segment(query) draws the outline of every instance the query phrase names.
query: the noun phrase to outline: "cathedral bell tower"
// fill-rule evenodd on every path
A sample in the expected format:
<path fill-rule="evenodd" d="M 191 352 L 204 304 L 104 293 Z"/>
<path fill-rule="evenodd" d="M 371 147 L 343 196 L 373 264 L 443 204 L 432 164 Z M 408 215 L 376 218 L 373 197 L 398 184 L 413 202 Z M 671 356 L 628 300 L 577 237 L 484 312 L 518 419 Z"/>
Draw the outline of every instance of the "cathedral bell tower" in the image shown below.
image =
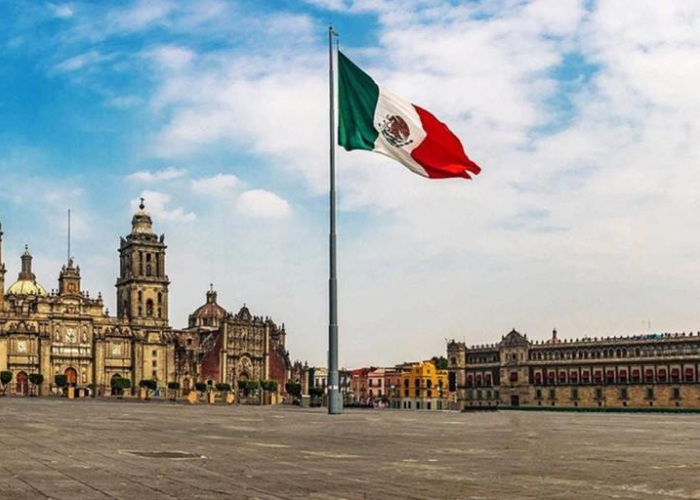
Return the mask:
<path fill-rule="evenodd" d="M 81 291 L 81 284 L 80 267 L 74 265 L 74 258 L 69 258 L 67 265 L 63 265 L 59 278 L 59 292 L 61 296 L 79 296 Z"/>
<path fill-rule="evenodd" d="M 159 237 L 153 233 L 151 216 L 145 209 L 143 197 L 138 210 L 133 216 L 131 233 L 121 239 L 119 251 L 120 257 L 120 275 L 117 281 L 117 310 L 119 318 L 126 318 L 135 324 L 168 326 L 168 291 L 169 281 L 165 271 L 165 255 L 166 247 L 163 234 Z"/>
<path fill-rule="evenodd" d="M 0 312 L 1 314 L 4 304 L 5 282 L 5 277 L 6 271 L 4 263 L 2 257 L 2 238 L 3 234 L 1 221 L 0 223 Z"/>

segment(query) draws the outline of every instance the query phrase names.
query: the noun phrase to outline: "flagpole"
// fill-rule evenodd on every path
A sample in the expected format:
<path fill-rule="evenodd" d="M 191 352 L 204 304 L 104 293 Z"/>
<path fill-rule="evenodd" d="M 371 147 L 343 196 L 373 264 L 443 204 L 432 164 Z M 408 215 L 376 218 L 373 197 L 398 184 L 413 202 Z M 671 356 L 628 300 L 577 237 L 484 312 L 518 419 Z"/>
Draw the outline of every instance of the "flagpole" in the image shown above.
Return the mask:
<path fill-rule="evenodd" d="M 330 134 L 330 218 L 329 251 L 329 323 L 328 378 L 328 414 L 342 414 L 342 402 L 339 390 L 338 354 L 338 307 L 337 292 L 338 288 L 337 275 L 336 219 L 336 193 L 335 144 L 335 103 L 333 38 L 336 34 L 329 25 L 328 36 L 329 70 Z"/>

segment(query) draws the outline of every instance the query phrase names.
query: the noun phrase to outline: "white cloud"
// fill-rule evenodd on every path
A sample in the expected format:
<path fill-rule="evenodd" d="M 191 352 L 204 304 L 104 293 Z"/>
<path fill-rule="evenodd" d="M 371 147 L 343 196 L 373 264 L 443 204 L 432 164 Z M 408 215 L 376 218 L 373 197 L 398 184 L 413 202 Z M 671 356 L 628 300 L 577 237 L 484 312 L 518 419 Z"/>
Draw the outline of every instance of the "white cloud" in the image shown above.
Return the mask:
<path fill-rule="evenodd" d="M 140 97 L 133 95 L 126 95 L 122 96 L 115 96 L 110 98 L 106 101 L 108 106 L 119 109 L 126 109 L 131 108 L 141 103 L 143 101 Z"/>
<path fill-rule="evenodd" d="M 54 70 L 61 73 L 72 72 L 90 67 L 91 67 L 104 61 L 110 60 L 115 56 L 111 55 L 105 55 L 96 50 L 90 50 L 90 51 L 74 56 L 54 66 Z"/>
<path fill-rule="evenodd" d="M 69 4 L 58 4 L 48 3 L 49 7 L 54 15 L 55 16 L 64 19 L 72 17 L 74 13 L 73 7 Z"/>
<path fill-rule="evenodd" d="M 247 191 L 241 194 L 237 202 L 237 208 L 239 212 L 244 214 L 258 217 L 279 218 L 288 216 L 291 212 L 290 206 L 287 201 L 273 193 L 262 189 L 256 189 Z"/>
<path fill-rule="evenodd" d="M 187 212 L 183 207 L 169 208 L 171 197 L 169 194 L 155 191 L 146 190 L 141 193 L 140 197 L 144 198 L 144 202 L 146 209 L 156 220 L 171 221 L 192 221 L 196 219 L 196 214 L 192 212 Z M 140 203 L 140 199 L 135 199 L 131 201 L 132 211 L 136 211 Z"/>
<path fill-rule="evenodd" d="M 160 68 L 171 70 L 181 70 L 186 68 L 195 55 L 193 51 L 183 47 L 168 45 L 160 45 L 144 52 L 143 56 L 155 62 Z"/>
<path fill-rule="evenodd" d="M 139 31 L 159 22 L 163 22 L 175 7 L 173 2 L 166 0 L 138 0 L 131 6 L 124 9 L 114 9 L 108 16 L 110 23 L 119 31 Z"/>
<path fill-rule="evenodd" d="M 192 181 L 192 188 L 195 193 L 204 195 L 219 196 L 225 196 L 230 195 L 233 189 L 240 185 L 240 181 L 236 176 L 231 174 L 222 174 L 220 173 L 212 177 L 197 179 Z"/>
<path fill-rule="evenodd" d="M 149 182 L 167 181 L 183 177 L 187 174 L 187 169 L 172 167 L 169 167 L 152 172 L 150 171 L 140 171 L 130 174 L 127 178 L 132 181 Z"/>

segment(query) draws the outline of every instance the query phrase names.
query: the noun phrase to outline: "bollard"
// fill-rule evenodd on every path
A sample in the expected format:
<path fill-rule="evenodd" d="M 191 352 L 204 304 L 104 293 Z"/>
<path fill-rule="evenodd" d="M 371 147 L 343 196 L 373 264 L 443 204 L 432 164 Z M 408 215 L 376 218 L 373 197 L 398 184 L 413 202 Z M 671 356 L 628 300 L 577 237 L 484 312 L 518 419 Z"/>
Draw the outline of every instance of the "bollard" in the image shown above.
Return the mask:
<path fill-rule="evenodd" d="M 72 387 L 68 387 L 67 393 L 67 397 L 69 400 L 73 400 L 75 397 L 75 388 L 71 386 Z"/>
<path fill-rule="evenodd" d="M 226 403 L 230 405 L 234 403 L 235 401 L 235 396 L 233 393 L 229 393 L 226 397 Z"/>
<path fill-rule="evenodd" d="M 188 402 L 191 404 L 197 404 L 199 401 L 198 395 L 197 395 L 196 391 L 192 391 L 188 393 L 187 398 Z"/>
<path fill-rule="evenodd" d="M 216 393 L 213 391 L 211 391 L 207 393 L 208 403 L 211 405 L 215 404 L 216 400 Z"/>

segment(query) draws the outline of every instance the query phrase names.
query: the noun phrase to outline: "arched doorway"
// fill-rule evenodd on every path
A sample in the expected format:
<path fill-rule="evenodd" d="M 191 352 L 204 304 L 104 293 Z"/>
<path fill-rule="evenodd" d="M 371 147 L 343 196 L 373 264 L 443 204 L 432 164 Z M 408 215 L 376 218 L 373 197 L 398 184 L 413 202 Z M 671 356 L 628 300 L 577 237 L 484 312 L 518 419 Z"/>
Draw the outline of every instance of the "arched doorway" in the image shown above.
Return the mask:
<path fill-rule="evenodd" d="M 77 372 L 74 368 L 70 367 L 65 370 L 64 374 L 66 375 L 68 388 L 69 387 L 75 387 L 77 386 L 78 376 Z"/>
<path fill-rule="evenodd" d="M 188 395 L 191 389 L 190 388 L 190 380 L 187 378 L 186 377 L 183 381 L 182 387 L 183 395 L 186 396 Z"/>
<path fill-rule="evenodd" d="M 16 381 L 16 391 L 18 394 L 27 395 L 29 390 L 28 377 L 27 372 L 22 371 L 17 374 Z"/>

